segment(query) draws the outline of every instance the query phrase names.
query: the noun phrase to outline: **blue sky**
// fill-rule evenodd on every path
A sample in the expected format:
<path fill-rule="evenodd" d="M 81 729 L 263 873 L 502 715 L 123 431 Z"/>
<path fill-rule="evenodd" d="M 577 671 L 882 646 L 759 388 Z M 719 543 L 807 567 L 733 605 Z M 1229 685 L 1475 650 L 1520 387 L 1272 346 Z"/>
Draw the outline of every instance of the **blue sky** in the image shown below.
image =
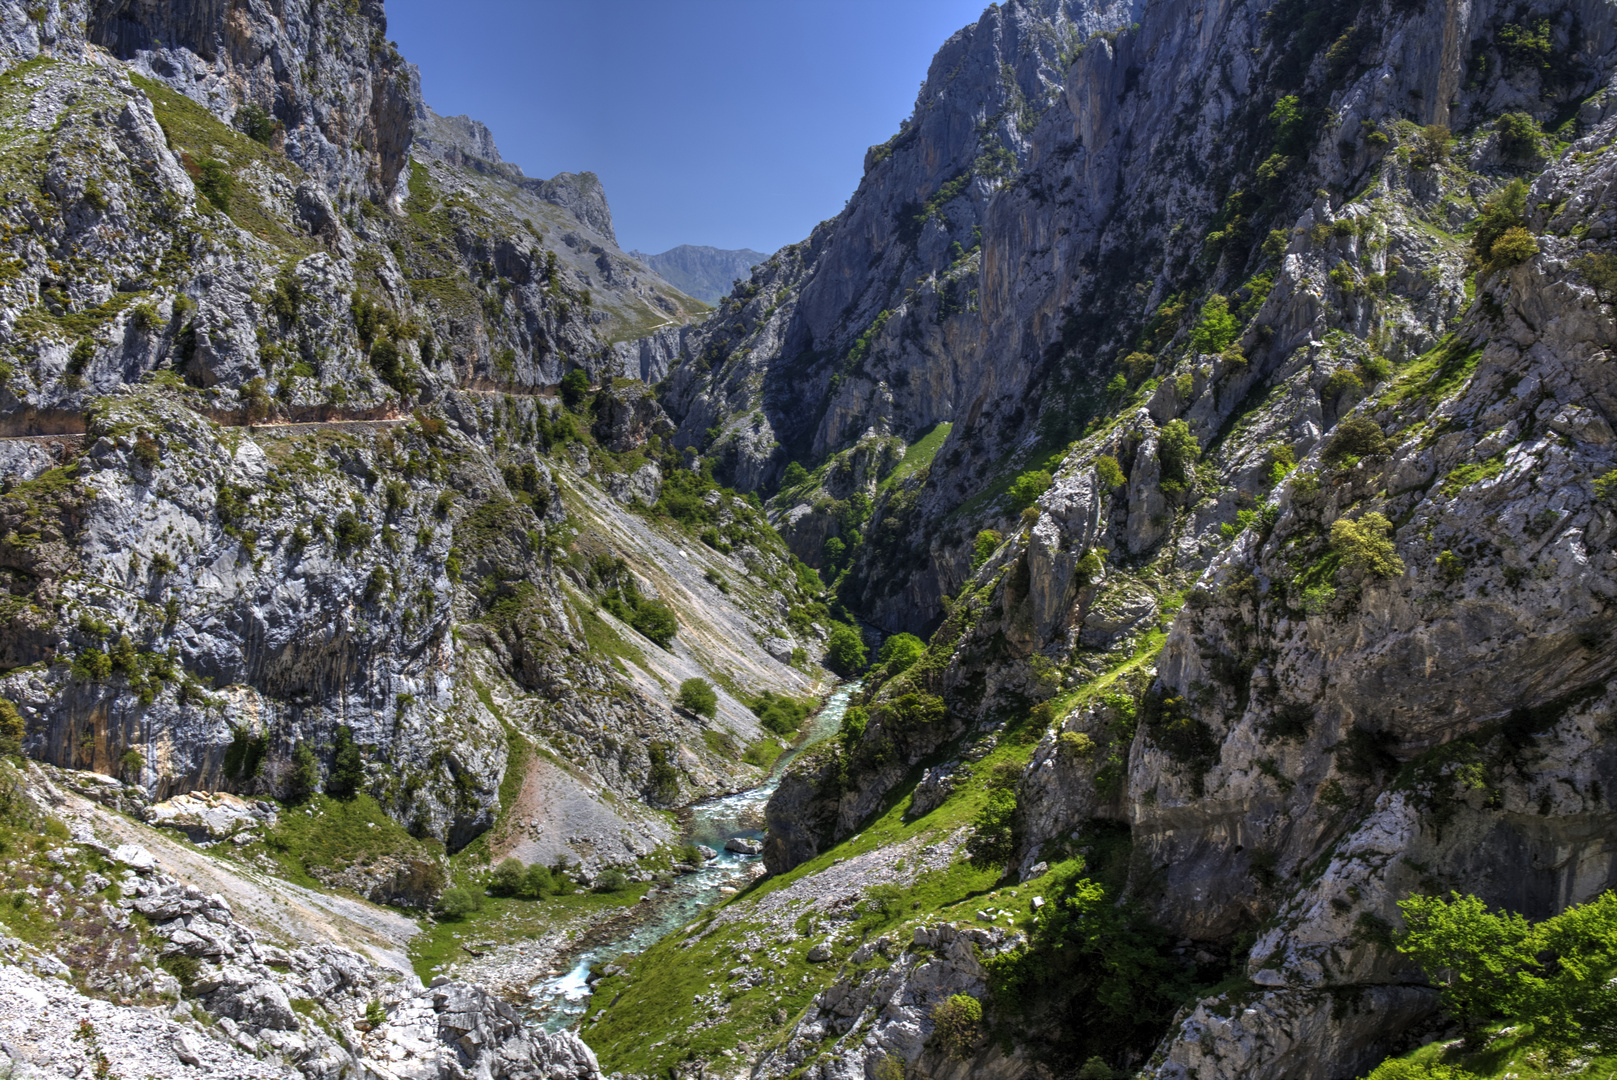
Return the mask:
<path fill-rule="evenodd" d="M 656 253 L 681 243 L 770 251 L 806 237 L 815 224 L 838 213 L 859 182 L 865 148 L 889 138 L 909 113 L 931 57 L 953 32 L 977 20 L 988 0 L 455 0 L 386 0 L 390 35 L 406 58 L 420 66 L 427 103 L 444 115 L 465 113 L 491 126 L 502 155 L 533 176 L 548 177 L 562 171 L 595 171 L 605 185 L 621 247 Z"/>

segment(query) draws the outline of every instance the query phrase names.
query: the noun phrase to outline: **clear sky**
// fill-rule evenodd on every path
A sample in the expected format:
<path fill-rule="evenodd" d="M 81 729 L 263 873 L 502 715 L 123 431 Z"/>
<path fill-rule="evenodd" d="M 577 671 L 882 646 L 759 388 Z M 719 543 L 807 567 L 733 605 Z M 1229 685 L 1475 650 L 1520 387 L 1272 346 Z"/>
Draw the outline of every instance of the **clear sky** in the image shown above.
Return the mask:
<path fill-rule="evenodd" d="M 490 125 L 503 158 L 539 178 L 565 171 L 595 171 L 603 180 L 621 247 L 657 253 L 682 243 L 771 251 L 806 237 L 815 224 L 838 213 L 859 182 L 865 148 L 888 139 L 910 112 L 931 57 L 953 32 L 976 21 L 988 0 L 453 0 L 386 0 L 390 36 L 405 57 L 420 66 L 425 100 L 442 115 L 467 114 Z"/>

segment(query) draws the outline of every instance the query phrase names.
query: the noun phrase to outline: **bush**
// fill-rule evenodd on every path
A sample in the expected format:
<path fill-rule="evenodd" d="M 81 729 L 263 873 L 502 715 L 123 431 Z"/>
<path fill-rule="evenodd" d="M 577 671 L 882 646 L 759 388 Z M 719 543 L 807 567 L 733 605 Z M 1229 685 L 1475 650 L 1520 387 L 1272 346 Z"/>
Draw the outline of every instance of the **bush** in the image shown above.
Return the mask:
<path fill-rule="evenodd" d="M 1198 440 L 1191 431 L 1187 422 L 1177 418 L 1164 426 L 1159 433 L 1158 456 L 1162 471 L 1162 478 L 1165 484 L 1188 486 L 1190 479 L 1189 471 L 1199 459 L 1201 450 Z"/>
<path fill-rule="evenodd" d="M 1099 1056 L 1092 1056 L 1080 1068 L 1076 1074 L 1075 1080 L 1114 1080 L 1113 1070 Z"/>
<path fill-rule="evenodd" d="M 498 897 L 511 897 L 519 895 L 523 887 L 525 876 L 525 869 L 522 863 L 514 858 L 506 858 L 495 868 L 488 890 L 491 894 Z"/>
<path fill-rule="evenodd" d="M 628 888 L 630 884 L 627 877 L 622 870 L 613 867 L 606 869 L 596 876 L 592 887 L 594 892 L 603 893 L 611 893 L 620 892 Z"/>
<path fill-rule="evenodd" d="M 867 649 L 861 634 L 855 627 L 842 623 L 833 623 L 828 642 L 826 664 L 833 672 L 845 678 L 851 678 L 863 671 L 867 664 Z"/>
<path fill-rule="evenodd" d="M 795 698 L 769 691 L 764 691 L 750 701 L 749 706 L 764 728 L 777 735 L 789 735 L 797 730 L 813 709 L 813 701 Z"/>
<path fill-rule="evenodd" d="M 712 718 L 716 713 L 717 697 L 714 688 L 707 680 L 700 678 L 692 678 L 683 681 L 680 686 L 676 700 L 679 707 L 702 716 Z"/>
<path fill-rule="evenodd" d="M 1363 515 L 1357 522 L 1343 517 L 1332 524 L 1330 542 L 1331 548 L 1340 555 L 1346 565 L 1382 578 L 1397 578 L 1406 571 L 1392 539 L 1392 523 L 1382 514 L 1373 511 Z"/>
<path fill-rule="evenodd" d="M 1090 736 L 1081 732 L 1062 732 L 1057 741 L 1059 755 L 1064 759 L 1071 760 L 1087 758 L 1094 752 L 1095 744 Z"/>
<path fill-rule="evenodd" d="M 482 909 L 482 899 L 475 891 L 457 886 L 445 890 L 438 902 L 439 916 L 451 920 L 459 920 Z"/>
<path fill-rule="evenodd" d="M 1021 473 L 1011 484 L 1008 492 L 1013 510 L 1019 511 L 1030 506 L 1051 486 L 1053 479 L 1049 472 L 1042 470 L 1035 470 Z"/>
<path fill-rule="evenodd" d="M 671 803 L 677 799 L 679 794 L 679 773 L 672 763 L 674 749 L 671 743 L 655 742 L 649 745 L 648 754 L 650 765 L 648 772 L 648 782 L 654 796 L 664 803 Z"/>
<path fill-rule="evenodd" d="M 983 1014 L 981 1004 L 976 998 L 965 994 L 956 994 L 935 1006 L 931 1014 L 935 1038 L 952 1059 L 967 1059 L 980 1039 Z"/>
<path fill-rule="evenodd" d="M 22 743 L 26 733 L 26 724 L 13 703 L 0 697 L 0 756 L 20 756 L 22 752 Z"/>
<path fill-rule="evenodd" d="M 1540 249 L 1533 234 L 1524 227 L 1514 226 L 1507 230 L 1491 245 L 1489 263 L 1490 268 L 1504 268 L 1520 264 L 1538 253 Z"/>
<path fill-rule="evenodd" d="M 368 546 L 372 537 L 372 530 L 369 525 L 361 521 L 352 510 L 343 510 L 338 515 L 332 531 L 340 550 L 357 550 Z"/>
<path fill-rule="evenodd" d="M 996 530 L 986 529 L 981 531 L 976 535 L 973 546 L 973 555 L 971 565 L 973 570 L 977 569 L 987 561 L 1003 541 L 1003 535 Z"/>
<path fill-rule="evenodd" d="M 1508 160 L 1524 164 L 1536 162 L 1542 154 L 1542 137 L 1538 124 L 1531 115 L 1524 112 L 1512 112 L 1499 117 L 1494 126 L 1498 136 L 1498 143 L 1502 156 Z"/>
<path fill-rule="evenodd" d="M 980 869 L 1004 869 L 1014 852 L 1014 826 L 1017 804 L 1014 792 L 1005 788 L 998 788 L 990 793 L 986 803 L 973 819 L 974 832 L 965 845 L 971 865 Z"/>
<path fill-rule="evenodd" d="M 809 478 L 809 471 L 801 464 L 795 461 L 788 464 L 785 470 L 783 478 L 783 487 L 796 487 L 806 482 Z"/>
<path fill-rule="evenodd" d="M 885 668 L 889 677 L 895 676 L 907 670 L 925 654 L 925 645 L 917 636 L 906 633 L 899 633 L 889 637 L 884 641 L 877 659 Z"/>
<path fill-rule="evenodd" d="M 238 109 L 235 118 L 236 127 L 250 138 L 266 146 L 271 143 L 278 125 L 275 118 L 259 105 L 249 104 Z"/>
<path fill-rule="evenodd" d="M 1216 293 L 1209 296 L 1202 309 L 1201 317 L 1191 334 L 1190 343 L 1196 353 L 1220 353 L 1237 338 L 1240 330 L 1240 322 L 1235 314 L 1229 311 L 1227 298 Z"/>
<path fill-rule="evenodd" d="M 161 460 L 161 450 L 159 444 L 143 431 L 137 434 L 133 450 L 133 455 L 138 462 L 149 470 L 157 467 Z"/>
<path fill-rule="evenodd" d="M 1088 548 L 1074 567 L 1074 580 L 1080 588 L 1085 587 L 1100 579 L 1105 569 L 1105 552 L 1098 548 Z"/>
<path fill-rule="evenodd" d="M 294 749 L 292 757 L 292 769 L 287 782 L 287 801 L 297 802 L 307 798 L 315 793 L 319 783 L 318 766 L 312 751 L 305 743 L 299 742 Z"/>
<path fill-rule="evenodd" d="M 1452 141 L 1452 134 L 1446 126 L 1439 124 L 1431 124 L 1423 128 L 1416 138 L 1413 157 L 1423 168 L 1447 162 Z"/>
<path fill-rule="evenodd" d="M 1389 452 L 1389 444 L 1379 426 L 1366 415 L 1355 414 L 1341 420 L 1321 457 L 1325 463 L 1334 466 L 1351 460 L 1355 462 L 1360 458 L 1383 455 Z"/>
<path fill-rule="evenodd" d="M 1109 489 L 1115 489 L 1122 486 L 1127 482 L 1127 478 L 1116 458 L 1110 455 L 1100 455 L 1095 462 L 1096 475 L 1103 486 Z"/>
<path fill-rule="evenodd" d="M 346 725 L 338 725 L 335 736 L 335 750 L 332 767 L 326 783 L 326 793 L 334 798 L 350 799 L 357 795 L 364 784 L 366 777 L 360 749 L 353 739 L 350 727 Z"/>
<path fill-rule="evenodd" d="M 868 726 L 869 713 L 867 708 L 859 706 L 849 706 L 846 710 L 839 726 L 838 738 L 845 752 L 851 752 L 862 738 Z"/>
<path fill-rule="evenodd" d="M 589 391 L 589 379 L 582 370 L 574 370 L 566 374 L 562 379 L 560 385 L 560 394 L 565 407 L 572 410 L 578 409 L 582 404 Z"/>
<path fill-rule="evenodd" d="M 197 165 L 197 175 L 194 179 L 196 188 L 210 203 L 222 212 L 228 213 L 234 189 L 234 179 L 229 173 L 225 163 L 211 158 L 204 158 Z"/>
<path fill-rule="evenodd" d="M 1491 261 L 1493 244 L 1509 229 L 1525 225 L 1527 185 L 1517 178 L 1486 201 L 1479 216 L 1471 244 L 1473 258 L 1478 265 L 1486 265 Z"/>
<path fill-rule="evenodd" d="M 534 900 L 543 898 L 558 892 L 558 887 L 550 869 L 538 862 L 527 867 L 517 894 L 520 898 Z"/>

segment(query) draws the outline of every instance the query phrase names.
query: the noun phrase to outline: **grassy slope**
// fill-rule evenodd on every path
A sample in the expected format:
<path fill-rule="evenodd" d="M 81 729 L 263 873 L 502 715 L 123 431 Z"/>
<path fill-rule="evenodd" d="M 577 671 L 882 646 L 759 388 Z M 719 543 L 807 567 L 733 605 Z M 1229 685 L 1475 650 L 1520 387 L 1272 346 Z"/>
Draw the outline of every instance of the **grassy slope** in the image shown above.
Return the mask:
<path fill-rule="evenodd" d="M 1025 766 L 1044 731 L 1012 724 L 993 751 L 971 767 L 949 798 L 932 812 L 913 821 L 905 821 L 920 767 L 889 801 L 884 811 L 856 836 L 781 875 L 769 878 L 731 900 L 726 908 L 741 917 L 697 938 L 687 947 L 685 934 L 672 934 L 629 963 L 629 972 L 600 982 L 585 1023 L 585 1037 L 600 1058 L 603 1071 L 651 1075 L 691 1058 L 713 1060 L 742 1045 L 757 1053 L 785 1037 L 791 1024 L 822 989 L 853 971 L 847 959 L 860 942 L 884 935 L 907 945 L 914 926 L 975 919 L 978 908 L 991 899 L 994 909 L 1012 912 L 1014 924 L 1026 926 L 1032 917 L 1031 899 L 1041 893 L 1042 877 L 1001 889 L 998 871 L 974 869 L 961 856 L 944 869 L 924 872 L 906 889 L 900 904 L 885 914 L 867 909 L 853 934 L 840 939 L 828 964 L 810 964 L 805 957 L 810 944 L 824 936 L 799 918 L 795 937 L 774 921 L 746 917 L 753 902 L 857 856 L 906 844 L 917 850 L 949 840 L 968 825 L 987 800 L 990 778 L 999 765 Z M 758 935 L 782 962 L 764 985 L 736 993 L 722 984 L 749 935 Z M 1115 669 L 1054 701 L 1059 716 L 1108 688 L 1117 678 L 1154 662 L 1166 636 L 1155 631 L 1143 638 L 1133 656 Z M 718 991 L 723 1009 L 691 1001 Z M 659 1042 L 647 1043 L 646 1032 L 669 1033 Z M 686 930 L 711 925 L 711 914 Z M 755 965 L 764 953 L 753 947 Z M 881 966 L 879 956 L 863 966 Z"/>

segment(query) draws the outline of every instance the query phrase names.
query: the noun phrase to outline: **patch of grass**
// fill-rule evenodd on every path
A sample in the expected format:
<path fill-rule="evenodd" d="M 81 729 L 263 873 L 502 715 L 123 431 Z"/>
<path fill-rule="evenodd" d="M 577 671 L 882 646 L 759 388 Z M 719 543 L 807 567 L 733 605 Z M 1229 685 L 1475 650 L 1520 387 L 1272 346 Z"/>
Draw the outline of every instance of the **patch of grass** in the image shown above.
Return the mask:
<path fill-rule="evenodd" d="M 268 831 L 263 843 L 291 881 L 312 888 L 322 887 L 311 871 L 317 868 L 339 871 L 355 864 L 367 865 L 387 855 L 436 860 L 443 851 L 438 844 L 413 838 L 406 829 L 387 815 L 373 797 L 363 793 L 344 801 L 317 793 L 301 804 L 283 808 L 276 826 Z"/>
<path fill-rule="evenodd" d="M 1424 1075 L 1412 1070 L 1407 1073 L 1397 1069 L 1398 1065 L 1424 1067 L 1436 1065 L 1462 1069 L 1482 1080 L 1510 1077 L 1514 1080 L 1557 1080 L 1570 1074 L 1601 1077 L 1617 1072 L 1617 1053 L 1607 1051 L 1587 1052 L 1578 1054 L 1580 1068 L 1569 1070 L 1566 1062 L 1554 1055 L 1536 1039 L 1530 1026 L 1498 1024 L 1489 1028 L 1481 1049 L 1467 1053 L 1458 1041 L 1431 1043 L 1408 1054 L 1387 1060 L 1388 1074 L 1399 1077 Z"/>
<path fill-rule="evenodd" d="M 583 891 L 536 900 L 486 897 L 480 910 L 460 920 L 446 920 L 429 927 L 411 941 L 410 956 L 414 969 L 423 982 L 428 982 L 452 961 L 469 958 L 462 945 L 477 947 L 482 942 L 506 943 L 540 938 L 570 919 L 616 909 L 630 909 L 649 888 L 650 884 L 635 884 L 619 892 L 599 893 Z M 483 885 L 477 883 L 470 886 L 481 892 Z"/>
<path fill-rule="evenodd" d="M 914 443 L 907 447 L 905 456 L 893 470 L 877 487 L 880 491 L 897 485 L 909 476 L 929 466 L 952 429 L 952 422 L 944 421 L 933 426 Z"/>

